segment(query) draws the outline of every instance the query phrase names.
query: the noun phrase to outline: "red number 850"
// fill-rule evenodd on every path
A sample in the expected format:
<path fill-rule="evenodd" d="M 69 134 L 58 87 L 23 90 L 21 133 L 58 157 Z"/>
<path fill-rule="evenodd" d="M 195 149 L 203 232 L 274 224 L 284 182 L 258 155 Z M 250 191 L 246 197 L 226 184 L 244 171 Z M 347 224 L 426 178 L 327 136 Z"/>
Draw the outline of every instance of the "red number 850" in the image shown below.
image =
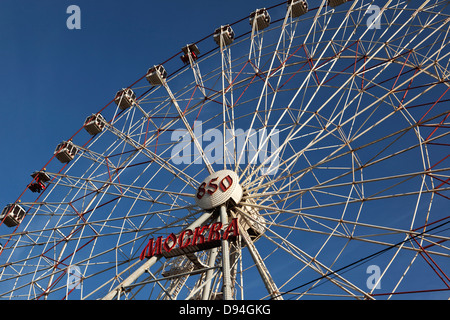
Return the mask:
<path fill-rule="evenodd" d="M 218 178 L 218 177 L 214 178 L 209 181 L 209 183 L 204 182 L 199 186 L 198 191 L 196 195 L 198 199 L 202 199 L 205 195 L 206 194 L 212 195 L 219 189 L 223 192 L 227 191 L 232 185 L 233 184 L 233 180 L 230 175 L 228 175 L 222 179 L 218 185 L 216 182 Z"/>

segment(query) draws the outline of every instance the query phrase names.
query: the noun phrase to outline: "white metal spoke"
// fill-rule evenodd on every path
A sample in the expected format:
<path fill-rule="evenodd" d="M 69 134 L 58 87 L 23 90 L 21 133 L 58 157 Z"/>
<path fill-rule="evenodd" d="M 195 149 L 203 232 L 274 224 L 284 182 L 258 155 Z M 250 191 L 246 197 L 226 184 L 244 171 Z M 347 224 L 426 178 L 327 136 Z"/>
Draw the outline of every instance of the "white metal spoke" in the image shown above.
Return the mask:
<path fill-rule="evenodd" d="M 34 173 L 31 181 L 18 200 L 5 207 L 0 228 L 0 299 L 163 299 L 292 299 L 325 297 L 354 299 L 448 298 L 450 246 L 448 204 L 450 197 L 449 133 L 450 113 L 447 107 L 450 93 L 450 21 L 447 0 L 429 0 L 419 3 L 391 0 L 378 4 L 372 0 L 318 2 L 294 0 L 255 10 L 249 17 L 218 27 L 213 34 L 184 47 L 179 55 L 155 65 L 129 87 L 118 92 L 112 102 L 86 120 L 85 127 L 65 143 L 76 153 L 57 149 L 44 168 Z M 380 268 L 380 275 L 370 287 L 368 265 Z"/>

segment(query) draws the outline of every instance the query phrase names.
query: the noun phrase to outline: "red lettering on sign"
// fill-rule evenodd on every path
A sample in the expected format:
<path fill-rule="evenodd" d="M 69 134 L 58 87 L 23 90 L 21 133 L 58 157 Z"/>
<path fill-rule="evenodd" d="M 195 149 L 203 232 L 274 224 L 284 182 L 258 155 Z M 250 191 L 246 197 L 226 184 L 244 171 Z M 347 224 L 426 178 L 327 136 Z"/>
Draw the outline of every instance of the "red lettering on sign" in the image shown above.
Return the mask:
<path fill-rule="evenodd" d="M 211 180 L 208 185 L 208 187 L 211 189 L 207 190 L 207 191 L 209 195 L 211 195 L 215 193 L 218 188 L 218 185 L 213 183 L 214 182 L 219 178 L 213 178 L 215 179 L 211 179 Z"/>
<path fill-rule="evenodd" d="M 164 243 L 164 248 L 166 252 L 169 252 L 176 246 L 177 242 L 177 236 L 176 238 L 175 234 L 171 233 L 166 239 Z"/>
<path fill-rule="evenodd" d="M 162 254 L 161 249 L 162 240 L 162 236 L 159 236 L 156 241 L 155 246 L 153 246 L 154 238 L 150 239 L 147 245 L 142 252 L 140 256 L 140 260 L 142 260 L 145 258 L 143 257 L 149 258 L 155 255 L 160 255 Z"/>
<path fill-rule="evenodd" d="M 203 182 L 198 189 L 197 195 L 196 195 L 198 199 L 202 199 L 205 194 L 206 190 L 205 191 L 206 182 Z"/>
<path fill-rule="evenodd" d="M 190 245 L 191 241 L 191 239 L 189 238 L 183 243 L 186 233 L 188 233 L 188 237 L 189 237 L 193 234 L 192 230 L 188 229 L 182 232 L 179 237 L 178 242 L 180 248 L 185 248 Z"/>
<path fill-rule="evenodd" d="M 193 238 L 192 245 L 202 244 L 205 242 L 205 238 L 204 237 L 203 232 L 209 229 L 209 225 L 206 225 L 202 227 L 197 227 L 194 232 L 194 236 Z"/>
<path fill-rule="evenodd" d="M 222 222 L 217 222 L 210 225 L 205 225 L 198 227 L 193 231 L 189 229 L 182 231 L 178 236 L 172 233 L 166 237 L 163 244 L 163 237 L 161 236 L 156 239 L 150 239 L 140 255 L 140 260 L 141 260 L 155 256 L 168 254 L 177 247 L 183 249 L 192 246 L 194 247 L 200 245 L 194 251 L 206 250 L 219 245 L 221 240 L 227 240 L 231 237 L 235 237 L 239 236 L 238 218 L 234 218 L 223 232 L 223 236 L 221 231 L 223 227 Z M 183 254 L 185 253 L 181 250 L 176 249 L 174 253 L 165 257 L 170 257 Z M 188 251 L 192 253 L 192 249 Z M 209 229 L 208 235 L 206 235 Z"/>
<path fill-rule="evenodd" d="M 217 181 L 218 177 L 211 179 L 208 183 L 204 182 L 199 186 L 196 196 L 198 199 L 202 199 L 205 195 L 206 194 L 212 195 L 219 189 L 219 187 L 222 192 L 226 192 L 232 185 L 233 184 L 233 180 L 230 175 L 228 175 L 222 179 L 218 185 L 215 182 Z"/>
<path fill-rule="evenodd" d="M 233 181 L 230 175 L 227 175 L 226 177 L 221 180 L 220 185 L 220 189 L 224 192 L 228 190 L 231 186 L 233 182 Z M 228 182 L 225 185 L 224 181 Z"/>
<path fill-rule="evenodd" d="M 210 231 L 208 238 L 208 242 L 218 240 L 220 240 L 221 236 L 219 232 L 222 228 L 222 223 L 220 222 L 216 222 L 211 226 Z"/>
<path fill-rule="evenodd" d="M 235 220 L 234 218 L 226 229 L 223 236 L 223 239 L 227 241 L 230 236 L 230 233 L 234 233 L 232 235 L 236 237 L 239 236 L 239 229 L 238 225 L 236 217 Z"/>

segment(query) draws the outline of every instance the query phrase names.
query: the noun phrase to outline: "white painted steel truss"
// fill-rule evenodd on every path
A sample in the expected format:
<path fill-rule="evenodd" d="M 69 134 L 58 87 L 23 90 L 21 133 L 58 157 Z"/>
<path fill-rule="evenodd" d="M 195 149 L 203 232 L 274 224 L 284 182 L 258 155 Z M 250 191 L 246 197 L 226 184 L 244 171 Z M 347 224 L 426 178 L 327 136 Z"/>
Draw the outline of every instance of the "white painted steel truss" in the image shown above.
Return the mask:
<path fill-rule="evenodd" d="M 354 0 L 331 8 L 325 0 L 316 7 L 310 2 L 308 12 L 294 19 L 286 2 L 269 8 L 272 23 L 261 31 L 245 19 L 231 25 L 236 34 L 235 42 L 211 47 L 212 39 L 196 43 L 203 54 L 194 58 L 188 50 L 188 64 L 181 70 L 179 58 L 164 62 L 165 70 L 179 70 L 163 79 L 161 86 L 150 86 L 143 77 L 131 86 L 137 97 L 132 107 L 122 110 L 113 103 L 100 110 L 107 122 L 102 132 L 92 137 L 83 131 L 71 138 L 79 148 L 75 159 L 64 166 L 53 159 L 45 165 L 50 181 L 38 197 L 23 193 L 20 204 L 27 212 L 23 222 L 14 229 L 0 224 L 0 299 L 270 299 L 324 297 L 365 299 L 403 297 L 418 297 L 449 298 L 450 286 L 449 207 L 450 191 L 449 127 L 450 63 L 450 19 L 448 1 L 429 0 L 419 4 L 406 1 L 386 1 L 379 6 L 380 28 L 369 22 L 368 8 L 380 2 Z M 235 241 L 223 240 L 220 247 L 167 259 L 161 256 L 139 260 L 147 240 L 216 222 L 226 225 L 233 216 L 246 221 Z M 207 176 L 224 168 L 237 172 L 245 194 L 240 203 L 205 212 L 193 201 L 202 180 Z M 376 264 L 382 271 L 377 280 L 382 289 L 368 286 L 367 266 Z M 70 287 L 68 269 L 76 265 L 80 287 Z M 379 252 L 371 259 L 355 265 L 358 260 Z M 286 16 L 276 16 L 284 6 Z"/>

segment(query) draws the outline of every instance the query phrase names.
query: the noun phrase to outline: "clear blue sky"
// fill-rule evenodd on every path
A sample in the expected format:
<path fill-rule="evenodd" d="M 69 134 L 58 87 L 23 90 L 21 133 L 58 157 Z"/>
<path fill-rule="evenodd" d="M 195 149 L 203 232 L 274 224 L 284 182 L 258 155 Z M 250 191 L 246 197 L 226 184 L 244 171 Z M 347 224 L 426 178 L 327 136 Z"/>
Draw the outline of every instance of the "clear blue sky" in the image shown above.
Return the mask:
<path fill-rule="evenodd" d="M 15 201 L 31 180 L 30 173 L 40 169 L 50 159 L 57 144 L 73 135 L 83 124 L 86 117 L 102 109 L 114 96 L 118 90 L 129 85 L 146 73 L 149 67 L 162 62 L 180 51 L 181 47 L 201 39 L 210 34 L 219 26 L 236 21 L 258 8 L 267 7 L 283 2 L 283 0 L 194 0 L 190 1 L 100 0 L 0 0 L 0 105 L 1 109 L 0 144 L 2 151 L 1 163 L 3 180 L 0 189 L 0 210 L 7 204 Z M 70 5 L 78 5 L 81 10 L 81 30 L 69 30 L 65 24 L 70 15 L 65 12 Z"/>
<path fill-rule="evenodd" d="M 31 180 L 30 173 L 39 169 L 50 159 L 56 146 L 59 142 L 72 136 L 82 125 L 87 116 L 98 111 L 113 98 L 118 90 L 129 85 L 145 73 L 150 66 L 162 62 L 176 53 L 186 44 L 196 41 L 213 32 L 215 28 L 223 24 L 231 23 L 246 16 L 257 8 L 268 7 L 281 2 L 276 0 L 178 1 L 108 0 L 43 0 L 39 1 L 23 0 L 1 0 L 0 5 L 0 62 L 1 72 L 0 83 L 2 119 L 0 129 L 1 160 L 3 181 L 0 198 L 0 207 L 15 201 Z M 73 4 L 81 8 L 81 30 L 69 30 L 65 24 L 70 15 L 66 13 L 67 7 Z"/>

